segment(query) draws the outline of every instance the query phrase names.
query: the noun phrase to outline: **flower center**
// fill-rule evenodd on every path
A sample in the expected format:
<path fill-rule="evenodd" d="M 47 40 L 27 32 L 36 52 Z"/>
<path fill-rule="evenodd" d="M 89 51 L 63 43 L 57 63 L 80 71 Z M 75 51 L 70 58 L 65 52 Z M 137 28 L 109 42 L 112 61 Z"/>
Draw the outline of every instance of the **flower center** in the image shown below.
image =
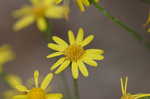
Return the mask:
<path fill-rule="evenodd" d="M 33 8 L 33 12 L 36 17 L 40 17 L 44 16 L 45 11 L 46 7 L 40 6 L 39 7 L 35 7 Z"/>
<path fill-rule="evenodd" d="M 74 44 L 75 45 L 70 45 L 65 51 L 64 53 L 66 57 L 72 61 L 77 61 L 78 60 L 84 55 L 85 51 L 81 46 Z"/>
<path fill-rule="evenodd" d="M 129 95 L 122 96 L 121 99 L 135 99 L 135 97 L 129 94 Z"/>
<path fill-rule="evenodd" d="M 34 89 L 30 90 L 28 94 L 27 93 L 28 99 L 46 99 L 46 93 L 44 92 L 45 91 L 40 88 L 32 88 Z"/>

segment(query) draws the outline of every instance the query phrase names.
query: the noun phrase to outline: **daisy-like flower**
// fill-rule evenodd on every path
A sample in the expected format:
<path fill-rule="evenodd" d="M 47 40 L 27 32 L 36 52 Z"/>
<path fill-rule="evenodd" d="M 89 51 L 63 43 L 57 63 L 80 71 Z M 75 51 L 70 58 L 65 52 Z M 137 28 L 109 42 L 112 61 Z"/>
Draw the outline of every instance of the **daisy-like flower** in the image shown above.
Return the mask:
<path fill-rule="evenodd" d="M 121 87 L 122 93 L 121 99 L 140 99 L 141 98 L 150 96 L 150 94 L 131 94 L 127 92 L 127 91 L 128 77 L 124 77 L 126 78 L 122 78 L 120 79 L 121 83 Z"/>
<path fill-rule="evenodd" d="M 13 99 L 60 99 L 64 96 L 62 94 L 58 93 L 48 93 L 47 94 L 46 89 L 51 81 L 52 81 L 53 77 L 53 74 L 51 73 L 47 74 L 47 75 L 42 82 L 40 86 L 39 85 L 39 73 L 40 72 L 36 71 L 34 73 L 34 79 L 35 87 L 30 89 L 29 89 L 25 86 L 21 84 L 17 83 L 19 84 L 16 83 L 15 88 L 16 89 L 22 94 L 19 94 L 15 96 L 13 96 Z"/>
<path fill-rule="evenodd" d="M 68 67 L 71 66 L 72 75 L 74 79 L 77 79 L 79 75 L 79 69 L 83 75 L 83 76 L 87 77 L 89 74 L 87 69 L 85 65 L 86 64 L 91 65 L 93 67 L 97 67 L 98 64 L 97 63 L 95 60 L 103 60 L 104 58 L 105 57 L 101 55 L 105 52 L 103 50 L 99 49 L 86 49 L 85 51 L 84 47 L 89 44 L 93 40 L 94 36 L 92 35 L 89 36 L 84 39 L 84 31 L 81 27 L 79 30 L 76 39 L 72 31 L 70 29 L 68 32 L 69 44 L 62 39 L 56 36 L 53 36 L 52 38 L 56 43 L 57 44 L 51 43 L 49 43 L 48 46 L 50 48 L 56 51 L 57 51 L 47 56 L 47 58 L 52 58 L 58 56 L 63 56 L 49 69 L 53 70 L 57 68 L 58 68 L 55 72 L 55 74 L 59 74 L 60 73 Z"/>
<path fill-rule="evenodd" d="M 0 47 L 0 72 L 2 72 L 3 65 L 8 62 L 13 60 L 15 56 L 11 49 L 12 48 L 8 45 L 4 45 Z"/>
<path fill-rule="evenodd" d="M 69 9 L 67 5 L 59 5 L 57 4 L 61 2 L 61 0 L 30 0 L 31 2 L 31 6 L 27 5 L 20 9 L 15 11 L 14 14 L 15 17 L 19 17 L 22 18 L 18 21 L 16 23 L 14 26 L 14 30 L 20 30 L 28 26 L 34 22 L 35 21 L 37 25 L 38 28 L 42 31 L 46 30 L 47 29 L 47 25 L 46 18 L 59 19 L 63 18 L 67 18 L 68 17 Z"/>
<path fill-rule="evenodd" d="M 76 0 L 77 6 L 79 7 L 80 11 L 84 12 L 86 7 L 88 7 L 92 4 L 90 4 L 90 0 Z M 100 1 L 98 0 L 94 0 L 95 3 L 96 1 L 96 3 Z"/>

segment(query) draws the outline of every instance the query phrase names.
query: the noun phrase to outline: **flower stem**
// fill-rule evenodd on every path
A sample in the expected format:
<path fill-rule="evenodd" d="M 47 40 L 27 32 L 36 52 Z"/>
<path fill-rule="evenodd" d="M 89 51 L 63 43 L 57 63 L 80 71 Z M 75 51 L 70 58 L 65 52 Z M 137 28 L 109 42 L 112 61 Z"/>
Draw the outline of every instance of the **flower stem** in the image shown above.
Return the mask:
<path fill-rule="evenodd" d="M 66 77 L 64 73 L 61 74 L 62 78 L 61 76 L 62 80 L 62 81 L 64 85 L 65 95 L 66 93 L 65 98 L 66 99 L 71 99 L 71 94 L 69 89 L 69 85 L 67 81 Z"/>
<path fill-rule="evenodd" d="M 46 42 L 50 42 L 51 41 L 52 33 L 52 24 L 47 20 L 49 19 L 46 19 L 47 25 L 47 29 L 43 31 L 42 30 L 44 39 Z"/>
<path fill-rule="evenodd" d="M 0 72 L 0 76 L 1 80 L 2 81 L 8 86 L 10 86 L 6 80 L 5 78 L 8 74 L 5 72 Z"/>
<path fill-rule="evenodd" d="M 98 3 L 94 2 L 94 0 L 92 2 L 92 3 L 95 7 L 96 8 L 105 16 L 111 20 L 112 22 L 116 23 L 116 24 L 124 29 L 130 33 L 133 37 L 139 41 L 144 44 L 145 47 L 150 49 L 150 42 L 148 42 L 148 41 L 144 39 L 144 37 L 140 35 L 137 31 L 130 27 L 125 23 L 117 18 L 113 16 L 104 8 L 100 5 Z"/>
<path fill-rule="evenodd" d="M 97 3 L 93 2 L 93 3 L 95 7 L 96 8 L 105 16 L 109 18 L 110 20 L 118 25 L 126 30 L 138 40 L 141 41 L 144 39 L 142 36 L 133 29 L 130 27 L 128 25 L 117 18 L 116 18 L 113 16 L 107 11 L 106 10 L 105 8 L 101 7 L 102 6 Z"/>
<path fill-rule="evenodd" d="M 78 80 L 77 79 L 73 79 L 74 89 L 74 94 L 75 92 L 74 96 L 75 95 L 74 99 L 80 99 L 79 89 Z"/>

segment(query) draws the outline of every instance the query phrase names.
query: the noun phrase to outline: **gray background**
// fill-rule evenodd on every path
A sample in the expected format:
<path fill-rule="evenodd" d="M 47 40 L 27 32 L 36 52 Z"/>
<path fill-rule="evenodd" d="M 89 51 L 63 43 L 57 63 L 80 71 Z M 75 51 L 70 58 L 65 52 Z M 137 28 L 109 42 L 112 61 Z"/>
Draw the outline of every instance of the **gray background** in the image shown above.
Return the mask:
<path fill-rule="evenodd" d="M 136 40 L 126 31 L 110 21 L 109 19 L 104 16 L 94 7 L 90 7 L 85 13 L 81 13 L 73 3 L 71 5 L 71 13 L 69 21 L 59 20 L 50 20 L 53 24 L 53 33 L 66 39 L 66 33 L 68 29 L 72 29 L 75 33 L 79 27 L 83 27 L 87 33 L 87 34 L 94 33 L 95 39 L 89 47 L 105 49 L 105 60 L 99 63 L 99 68 L 90 68 L 90 77 L 86 78 L 81 77 L 79 81 L 80 85 L 81 99 L 119 99 L 121 95 L 120 84 L 119 80 L 121 76 L 126 75 L 129 77 L 129 83 L 128 88 L 129 92 L 134 93 L 150 92 L 150 58 L 150 50 L 144 47 L 144 45 L 140 43 Z M 35 69 L 40 69 L 42 76 L 49 72 L 49 67 L 51 63 L 55 62 L 55 59 L 48 61 L 44 57 L 50 53 L 50 51 L 41 37 L 42 33 L 38 31 L 34 25 L 30 26 L 27 28 L 18 32 L 14 32 L 12 29 L 12 26 L 15 21 L 11 15 L 12 11 L 28 2 L 27 0 L 0 0 L 0 45 L 4 44 L 8 44 L 12 45 L 13 49 L 17 56 L 15 61 L 7 63 L 5 66 L 5 71 L 11 73 L 19 75 L 25 80 L 31 77 Z M 145 32 L 142 25 L 146 20 L 148 12 L 148 5 L 144 4 L 139 0 L 102 0 L 101 5 L 105 7 L 113 15 L 119 18 L 127 23 L 131 26 L 138 31 L 147 39 L 149 39 L 150 34 Z M 62 91 L 59 88 L 61 81 L 58 75 L 53 83 L 53 89 L 60 93 Z M 69 72 L 65 71 L 69 80 L 70 89 L 72 84 L 71 79 L 71 74 L 68 69 Z M 4 91 L 5 85 L 0 91 Z"/>

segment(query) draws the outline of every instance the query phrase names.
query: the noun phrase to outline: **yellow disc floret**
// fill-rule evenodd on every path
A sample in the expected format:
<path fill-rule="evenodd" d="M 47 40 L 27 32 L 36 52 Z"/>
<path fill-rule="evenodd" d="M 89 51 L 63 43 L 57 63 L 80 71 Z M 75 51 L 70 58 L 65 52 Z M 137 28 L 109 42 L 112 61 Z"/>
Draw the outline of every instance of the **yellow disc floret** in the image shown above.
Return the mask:
<path fill-rule="evenodd" d="M 73 61 L 77 61 L 78 60 L 84 55 L 85 51 L 81 46 L 74 44 L 75 45 L 70 45 L 65 51 L 65 56 L 69 59 Z"/>
<path fill-rule="evenodd" d="M 132 95 L 128 94 L 129 95 L 123 96 L 122 95 L 121 99 L 134 99 L 136 98 Z"/>
<path fill-rule="evenodd" d="M 28 94 L 27 93 L 28 99 L 46 99 L 46 94 L 43 89 L 39 88 L 32 88 L 34 89 L 30 90 Z"/>
<path fill-rule="evenodd" d="M 44 16 L 46 9 L 46 7 L 44 6 L 41 6 L 37 7 L 33 7 L 32 10 L 36 18 Z"/>

